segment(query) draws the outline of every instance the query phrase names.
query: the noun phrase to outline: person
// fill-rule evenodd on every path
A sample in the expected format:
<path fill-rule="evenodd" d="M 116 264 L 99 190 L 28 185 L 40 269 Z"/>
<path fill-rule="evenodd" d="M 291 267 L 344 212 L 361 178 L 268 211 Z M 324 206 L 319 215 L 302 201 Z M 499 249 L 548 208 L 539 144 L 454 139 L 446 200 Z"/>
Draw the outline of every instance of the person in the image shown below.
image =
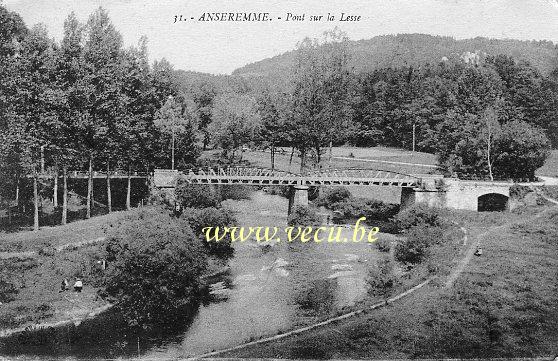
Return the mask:
<path fill-rule="evenodd" d="M 174 211 L 174 216 L 176 217 L 180 217 L 182 213 L 182 208 L 180 203 L 179 202 L 175 202 Z"/>
<path fill-rule="evenodd" d="M 83 287 L 83 284 L 80 278 L 76 278 L 76 281 L 74 285 L 74 291 L 79 292 L 81 292 Z"/>
<path fill-rule="evenodd" d="M 65 292 L 69 287 L 69 283 L 67 279 L 65 278 L 64 278 L 61 283 L 61 287 L 59 292 Z"/>

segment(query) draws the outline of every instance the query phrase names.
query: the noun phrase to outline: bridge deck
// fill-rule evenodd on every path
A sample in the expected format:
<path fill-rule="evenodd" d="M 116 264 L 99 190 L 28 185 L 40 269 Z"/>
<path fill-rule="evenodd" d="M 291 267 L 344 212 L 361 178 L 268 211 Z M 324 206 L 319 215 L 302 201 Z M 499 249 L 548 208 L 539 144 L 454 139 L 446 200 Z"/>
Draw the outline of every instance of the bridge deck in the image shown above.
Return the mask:
<path fill-rule="evenodd" d="M 268 169 L 236 167 L 232 168 L 206 169 L 192 170 L 186 173 L 179 173 L 175 171 L 161 170 L 156 170 L 154 174 L 155 185 L 162 188 L 175 186 L 177 179 L 190 184 L 217 184 L 276 185 L 332 186 L 336 185 L 355 186 L 380 186 L 413 187 L 420 183 L 420 178 L 413 176 L 380 170 L 358 169 L 330 170 L 316 171 L 303 175 L 279 171 L 273 171 Z"/>

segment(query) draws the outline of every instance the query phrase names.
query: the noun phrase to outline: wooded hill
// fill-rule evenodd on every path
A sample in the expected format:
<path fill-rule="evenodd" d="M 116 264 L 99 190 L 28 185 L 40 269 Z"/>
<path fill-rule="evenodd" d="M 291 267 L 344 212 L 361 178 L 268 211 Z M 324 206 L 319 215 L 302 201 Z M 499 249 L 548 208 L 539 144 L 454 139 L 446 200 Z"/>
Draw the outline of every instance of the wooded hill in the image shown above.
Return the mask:
<path fill-rule="evenodd" d="M 349 41 L 349 48 L 352 53 L 352 65 L 357 72 L 364 71 L 368 72 L 380 68 L 408 66 L 418 66 L 426 63 L 435 64 L 440 62 L 444 56 L 449 59 L 458 58 L 467 52 L 477 53 L 496 56 L 500 54 L 510 56 L 517 60 L 525 60 L 537 68 L 544 75 L 549 75 L 558 65 L 558 49 L 552 41 L 526 41 L 506 39 L 491 39 L 480 37 L 472 39 L 457 40 L 451 37 L 420 34 L 398 34 L 377 36 L 367 40 Z M 295 58 L 296 51 L 290 51 L 280 55 L 249 64 L 234 71 L 232 75 L 277 76 L 281 76 L 288 72 Z"/>

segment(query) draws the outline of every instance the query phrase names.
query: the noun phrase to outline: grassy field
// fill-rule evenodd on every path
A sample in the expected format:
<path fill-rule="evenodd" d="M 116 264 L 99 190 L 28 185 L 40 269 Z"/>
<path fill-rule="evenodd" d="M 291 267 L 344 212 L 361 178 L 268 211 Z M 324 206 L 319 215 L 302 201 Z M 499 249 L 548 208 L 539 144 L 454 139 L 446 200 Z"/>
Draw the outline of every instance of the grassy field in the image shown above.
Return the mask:
<path fill-rule="evenodd" d="M 436 156 L 432 154 L 419 152 L 414 152 L 392 148 L 379 147 L 367 148 L 345 147 L 334 147 L 332 153 L 334 158 L 332 162 L 332 168 L 342 169 L 347 168 L 358 168 L 388 170 L 408 174 L 437 174 L 441 172 L 435 168 L 410 165 L 404 163 L 419 164 L 428 166 L 432 166 L 437 164 Z M 298 172 L 300 167 L 300 162 L 296 155 L 293 158 L 292 164 L 289 165 L 290 153 L 290 149 L 285 148 L 283 153 L 279 152 L 276 156 L 276 168 L 287 171 Z M 537 170 L 536 174 L 540 176 L 545 176 L 558 177 L 558 150 L 553 150 L 545 165 Z M 270 156 L 269 152 L 252 151 L 244 153 L 244 158 L 255 166 L 270 168 Z M 327 166 L 327 153 L 324 157 L 324 166 Z M 356 158 L 352 160 L 338 158 Z"/>
<path fill-rule="evenodd" d="M 544 166 L 538 169 L 536 173 L 539 176 L 541 176 L 558 177 L 558 150 L 552 150 L 551 155 L 547 160 Z"/>
<path fill-rule="evenodd" d="M 81 220 L 73 222 L 63 226 L 47 227 L 42 227 L 38 232 L 30 231 L 25 231 L 13 233 L 0 233 L 0 252 L 38 251 L 46 247 L 54 247 L 69 243 L 73 243 L 87 241 L 104 236 L 103 226 L 109 223 L 117 220 L 123 217 L 130 212 L 136 212 L 137 210 L 122 211 L 94 217 L 88 220 Z"/>
<path fill-rule="evenodd" d="M 479 236 L 484 255 L 474 258 L 451 288 L 443 288 L 443 282 L 433 283 L 402 301 L 360 317 L 278 341 L 255 346 L 220 356 L 231 357 L 309 358 L 317 359 L 336 358 L 421 358 L 552 357 L 558 353 L 558 267 L 558 210 L 554 208 L 541 214 L 542 208 L 529 208 L 523 214 L 457 212 L 448 214 L 450 218 L 469 228 L 471 242 Z"/>
<path fill-rule="evenodd" d="M 430 166 L 435 165 L 435 156 L 430 154 L 417 152 L 412 152 L 380 147 L 368 148 L 337 147 L 333 149 L 333 158 L 331 164 L 331 168 L 338 169 L 355 168 L 374 169 L 392 171 L 408 174 L 422 174 L 439 173 L 436 169 Z M 275 163 L 276 169 L 298 173 L 300 169 L 300 159 L 295 155 L 290 165 L 290 150 L 285 148 L 283 153 L 279 152 L 276 155 L 276 159 Z M 270 168 L 270 156 L 269 152 L 255 151 L 244 152 L 243 158 L 255 166 Z M 326 153 L 323 162 L 323 166 L 328 167 L 328 157 Z M 411 165 L 416 163 L 428 165 L 426 167 Z M 357 158 L 355 159 L 341 159 L 338 157 L 349 158 Z M 411 164 L 400 164 L 402 163 L 411 163 Z M 308 165 L 311 166 L 311 160 Z"/>
<path fill-rule="evenodd" d="M 103 258 L 103 243 L 74 248 L 70 247 L 58 252 L 55 247 L 71 243 L 90 241 L 105 236 L 104 226 L 113 222 L 136 210 L 127 212 L 116 212 L 70 223 L 64 226 L 45 227 L 36 232 L 30 231 L 15 233 L 7 233 L 0 235 L 0 252 L 20 252 L 31 251 L 35 253 L 24 256 L 0 259 L 0 319 L 0 329 L 4 329 L 30 325 L 43 322 L 54 322 L 83 317 L 92 310 L 107 304 L 97 296 L 99 278 L 102 272 L 97 262 Z M 83 279 L 84 286 L 83 293 L 68 292 L 59 292 L 61 282 L 65 277 L 72 286 L 77 276 Z"/>
<path fill-rule="evenodd" d="M 47 253 L 43 250 L 33 257 L 21 258 L 13 258 L 0 260 L 0 297 L 3 304 L 0 308 L 0 329 L 4 329 L 30 325 L 46 321 L 52 322 L 68 320 L 77 317 L 83 317 L 88 313 L 96 308 L 106 304 L 97 294 L 98 279 L 102 272 L 96 261 L 101 260 L 103 251 L 101 244 L 74 249 L 70 249 L 59 252 L 51 251 Z M 70 291 L 59 292 L 61 283 L 64 278 L 68 279 L 71 287 L 77 277 L 82 278 L 84 285 L 83 292 L 79 293 Z"/>

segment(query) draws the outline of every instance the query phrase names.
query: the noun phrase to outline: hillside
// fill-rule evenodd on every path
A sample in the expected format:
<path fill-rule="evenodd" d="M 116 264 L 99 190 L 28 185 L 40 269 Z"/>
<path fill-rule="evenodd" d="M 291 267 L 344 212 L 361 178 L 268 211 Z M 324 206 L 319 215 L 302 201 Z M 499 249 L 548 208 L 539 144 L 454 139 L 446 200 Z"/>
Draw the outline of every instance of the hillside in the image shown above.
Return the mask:
<path fill-rule="evenodd" d="M 451 37 L 435 36 L 420 34 L 380 35 L 368 40 L 350 41 L 350 48 L 353 53 L 353 65 L 357 71 L 367 71 L 378 68 L 387 67 L 395 67 L 407 65 L 417 65 L 427 63 L 438 63 L 444 56 L 449 59 L 458 58 L 464 53 L 477 51 L 490 55 L 505 54 L 520 60 L 526 60 L 539 69 L 546 76 L 558 66 L 558 50 L 555 44 L 549 41 L 526 41 L 503 39 L 491 39 L 479 37 L 473 39 L 457 40 Z M 234 71 L 232 75 L 275 76 L 284 75 L 290 67 L 294 58 L 295 50 L 247 65 Z"/>

